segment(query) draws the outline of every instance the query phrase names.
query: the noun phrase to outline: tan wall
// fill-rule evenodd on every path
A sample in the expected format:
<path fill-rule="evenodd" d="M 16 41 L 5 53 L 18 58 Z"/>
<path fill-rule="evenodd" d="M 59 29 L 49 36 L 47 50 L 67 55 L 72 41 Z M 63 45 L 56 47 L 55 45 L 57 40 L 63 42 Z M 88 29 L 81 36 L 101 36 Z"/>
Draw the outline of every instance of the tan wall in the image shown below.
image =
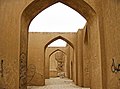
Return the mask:
<path fill-rule="evenodd" d="M 59 50 L 65 53 L 66 57 L 65 56 L 67 62 L 68 52 L 68 48 L 66 47 L 47 47 L 45 53 L 45 78 L 48 79 L 49 77 L 49 59 L 50 55 L 57 51 L 59 51 Z M 67 77 L 68 72 L 66 75 Z"/>
<path fill-rule="evenodd" d="M 44 52 L 45 52 L 44 48 L 46 45 L 47 44 L 53 39 L 57 37 L 61 36 L 66 39 L 67 39 L 68 43 L 69 41 L 74 47 L 76 44 L 76 33 L 29 33 L 29 38 L 28 53 L 28 68 L 30 64 L 31 65 L 34 65 L 36 69 L 35 73 L 36 73 L 32 79 L 29 83 L 29 85 L 44 85 L 45 81 L 45 73 L 44 75 L 45 65 L 44 63 L 45 59 L 44 61 L 45 56 Z M 30 69 L 29 69 L 27 70 L 32 70 Z M 30 75 L 29 73 L 28 75 Z M 29 77 L 28 79 L 30 79 Z"/>
<path fill-rule="evenodd" d="M 87 23 L 86 28 L 84 28 L 83 33 L 83 86 L 85 87 L 89 87 L 93 89 L 98 89 L 98 85 L 100 89 L 102 88 L 102 85 L 101 80 L 102 82 L 101 76 L 102 78 L 101 73 L 101 65 L 100 67 L 101 63 L 100 50 L 99 32 L 96 28 L 95 30 L 95 28 L 93 20 L 92 19 L 90 24 L 88 21 L 88 25 Z M 93 31 L 92 29 L 93 27 Z"/>
<path fill-rule="evenodd" d="M 95 30 L 95 29 L 92 31 L 91 32 L 90 25 L 91 24 L 87 24 L 82 31 L 82 29 L 79 30 L 77 34 L 79 36 L 77 37 L 79 41 L 77 41 L 77 45 L 78 43 L 77 48 L 78 46 L 77 53 L 77 61 L 78 65 L 77 67 L 78 73 L 77 71 L 78 75 L 77 77 L 78 85 L 80 86 L 89 87 L 93 89 L 97 89 L 97 87 L 98 85 L 100 89 L 101 85 L 101 76 L 100 72 L 101 70 L 100 63 L 101 65 L 100 56 L 100 49 L 99 49 L 100 47 L 98 37 L 99 39 L 99 35 L 98 31 Z M 96 80 L 93 79 L 97 79 L 97 81 Z M 100 82 L 97 82 L 98 80 Z M 96 81 L 96 83 L 94 82 Z"/>
<path fill-rule="evenodd" d="M 100 58 L 102 59 L 102 71 L 103 89 L 118 89 L 120 86 L 119 80 L 118 79 L 119 73 L 117 74 L 112 73 L 110 68 L 112 62 L 111 58 L 115 57 L 115 61 L 119 63 L 120 55 L 119 57 L 120 52 L 119 48 L 120 42 L 119 40 L 120 36 L 120 29 L 119 31 L 120 25 L 119 26 L 120 20 L 119 18 L 120 14 L 120 4 L 119 0 L 84 0 L 88 4 L 95 10 L 99 21 L 95 22 L 99 25 L 99 28 L 92 28 L 95 21 L 91 22 L 87 22 L 90 23 L 91 27 L 87 28 L 90 30 L 90 40 L 89 40 L 91 48 L 95 48 L 93 49 L 89 49 L 91 50 L 91 54 L 89 55 L 94 55 L 94 57 L 90 56 L 92 70 L 91 71 L 91 79 L 92 77 L 91 83 L 92 89 L 101 89 L 101 75 L 100 77 L 101 72 L 100 71 L 97 75 L 96 72 L 101 70 L 98 66 L 99 65 L 100 67 Z M 30 20 L 38 13 L 36 8 L 33 4 L 32 10 L 32 12 L 30 8 L 30 11 L 23 15 L 28 18 L 23 19 L 23 26 L 20 22 L 21 18 L 21 15 L 25 7 L 27 7 L 33 0 L 0 0 L 0 30 L 1 28 L 0 37 L 0 60 L 3 59 L 4 61 L 4 72 L 5 88 L 8 89 L 19 89 L 19 59 L 20 53 L 25 52 L 24 53 L 26 54 L 22 54 L 22 56 L 25 60 L 27 56 L 27 51 L 23 48 L 27 48 L 27 26 Z M 76 7 L 79 8 L 79 4 L 82 0 L 65 0 L 66 2 L 69 1 L 69 3 L 74 3 L 72 4 L 75 8 L 76 3 L 78 3 Z M 86 10 L 87 5 L 81 10 L 84 10 L 80 12 L 86 17 L 89 16 L 89 11 L 91 14 L 91 11 Z M 57 1 L 55 0 L 46 0 L 45 3 L 47 4 L 39 4 L 42 5 L 46 5 L 42 7 L 45 7 L 49 4 L 49 3 Z M 98 38 L 99 33 L 97 32 L 98 35 L 96 35 L 96 31 L 100 31 L 100 45 L 96 44 L 96 42 Z M 98 55 L 99 53 L 95 51 L 99 45 L 101 48 L 101 55 Z M 21 37 L 21 49 L 22 51 L 20 52 L 20 31 L 22 31 Z M 21 76 L 21 80 L 25 80 L 26 78 L 25 76 Z M 35 8 L 36 12 L 32 14 L 34 10 Z M 26 82 L 26 81 L 21 81 L 25 84 Z M 44 62 L 44 59 L 39 60 Z M 83 4 L 83 6 L 87 4 L 81 3 Z M 26 89 L 26 85 L 23 86 Z M 31 15 L 32 16 L 28 16 L 27 14 Z M 44 56 L 43 54 L 40 56 Z M 100 84 L 96 84 L 96 82 L 98 83 Z M 94 40 L 95 41 L 91 41 L 91 40 Z M 96 40 L 93 39 L 97 38 L 96 39 Z M 43 70 L 42 73 L 44 73 Z M 96 47 L 93 46 L 95 45 Z M 20 88 L 21 89 L 21 85 Z"/>
<path fill-rule="evenodd" d="M 66 63 L 67 65 L 67 58 L 66 54 L 61 51 L 57 50 L 59 51 L 57 51 L 50 56 L 49 60 L 50 62 L 49 63 L 51 64 L 48 64 L 49 68 L 49 77 L 57 77 L 58 76 L 58 72 L 56 68 L 57 68 L 58 65 L 56 59 L 55 58 L 55 54 L 58 52 L 62 52 L 64 57 L 63 61 L 64 59 L 63 72 L 65 73 L 65 77 L 67 77 L 66 74 L 67 70 L 66 67 L 67 69 Z"/>
<path fill-rule="evenodd" d="M 75 78 L 76 77 L 74 71 L 75 71 L 74 68 L 75 70 L 74 65 L 75 65 L 74 62 L 74 51 L 72 47 L 68 45 L 69 47 L 69 52 L 68 50 L 69 54 L 69 60 L 68 64 L 69 62 L 68 66 L 69 70 L 68 69 L 69 73 L 68 71 L 69 75 L 69 78 L 75 81 L 74 77 Z"/>
<path fill-rule="evenodd" d="M 78 56 L 77 56 L 78 58 L 77 58 L 77 61 L 78 61 L 78 84 L 79 86 L 84 86 L 84 87 L 91 87 L 92 89 L 94 89 L 94 88 L 96 89 L 97 88 L 97 86 L 100 86 L 101 87 L 101 83 L 100 83 L 102 81 L 100 77 L 101 77 L 100 71 L 101 71 L 100 64 L 101 64 L 101 61 L 100 61 L 100 49 L 99 48 L 100 48 L 98 37 L 99 38 L 99 34 L 98 31 L 94 30 L 91 32 L 90 27 L 89 27 L 90 25 L 88 24 L 86 25 L 86 27 L 85 26 L 83 30 L 80 30 L 78 31 L 78 39 L 79 41 L 78 41 L 78 50 L 77 50 L 78 51 Z M 93 79 L 97 79 L 97 81 Z M 94 34 L 91 36 L 91 34 Z M 95 64 L 96 62 L 97 64 Z M 98 83 L 97 81 L 99 81 Z M 96 81 L 96 84 L 95 81 Z M 95 44 L 97 44 L 95 45 Z M 96 33 L 96 34 L 95 33 Z M 82 72 L 82 73 L 81 72 Z M 93 76 L 94 75 L 94 76 Z"/>
<path fill-rule="evenodd" d="M 49 71 L 53 71 L 51 70 L 57 71 L 56 67 L 57 69 L 57 61 L 55 59 L 55 53 L 51 55 L 49 60 L 50 60 L 49 64 L 50 62 L 49 67 L 50 65 L 49 70 Z"/>
<path fill-rule="evenodd" d="M 58 75 L 57 71 L 51 70 L 53 71 L 49 71 L 49 76 L 52 78 L 56 78 Z"/>
<path fill-rule="evenodd" d="M 49 59 L 49 65 L 48 63 L 49 67 L 49 77 L 57 77 L 57 68 L 56 70 L 57 66 L 57 62 L 55 58 L 55 53 L 51 55 Z"/>
<path fill-rule="evenodd" d="M 83 77 L 84 75 L 83 79 L 84 83 L 83 81 L 83 86 L 88 87 L 90 87 L 91 78 L 91 74 L 90 73 L 92 68 L 90 67 L 92 67 L 91 64 L 91 60 L 90 55 L 91 57 L 90 52 L 92 51 L 88 49 L 90 49 L 89 46 L 89 41 L 90 37 L 89 39 L 89 33 L 87 32 L 89 32 L 86 28 L 86 26 L 83 31 L 82 29 L 83 37 Z M 92 56 L 93 56 L 93 55 L 92 54 Z"/>
<path fill-rule="evenodd" d="M 111 72 L 112 58 L 114 58 L 116 63 L 120 63 L 120 29 L 119 31 L 120 25 L 119 26 L 120 22 L 120 1 L 118 0 L 103 0 L 102 3 L 102 8 L 99 15 L 100 17 L 100 22 L 101 34 L 100 32 L 101 36 L 101 51 L 102 63 L 103 79 L 103 85 L 104 83 L 103 89 L 119 89 L 120 87 L 120 82 L 119 77 L 120 79 L 120 73 L 118 73 L 116 74 Z"/>
<path fill-rule="evenodd" d="M 3 80 L 0 82 L 3 82 L 3 86 L 0 86 L 0 88 L 11 89 L 19 89 L 19 55 L 20 51 L 19 53 L 20 43 L 19 41 L 20 37 L 20 28 L 19 30 L 20 24 L 20 19 L 19 21 L 21 11 L 23 7 L 25 4 L 24 2 L 18 1 L 17 2 L 13 0 L 0 0 L 0 30 L 1 31 L 0 34 L 0 61 L 3 60 L 3 65 L 4 71 L 3 76 L 4 76 L 2 79 L 0 75 L 0 80 Z"/>
<path fill-rule="evenodd" d="M 77 78 L 78 84 L 79 86 L 83 86 L 83 81 L 84 83 L 83 78 L 84 78 L 83 73 L 83 29 L 79 29 L 77 33 L 77 40 L 78 38 L 77 45 L 77 64 L 78 62 L 77 66 L 78 64 L 77 70 L 78 70 L 77 74 L 78 74 Z"/>

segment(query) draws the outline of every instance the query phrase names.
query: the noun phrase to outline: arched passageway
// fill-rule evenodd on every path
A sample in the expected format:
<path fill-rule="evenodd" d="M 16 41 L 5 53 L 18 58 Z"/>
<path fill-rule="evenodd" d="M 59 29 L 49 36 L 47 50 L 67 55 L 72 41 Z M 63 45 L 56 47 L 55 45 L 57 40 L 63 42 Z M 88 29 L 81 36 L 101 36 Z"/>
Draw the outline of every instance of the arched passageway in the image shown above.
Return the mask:
<path fill-rule="evenodd" d="M 60 47 L 60 49 L 56 49 L 54 48 L 55 50 L 52 53 L 49 54 L 49 51 L 48 50 L 50 47 L 47 46 L 49 45 L 55 41 L 59 40 L 59 39 L 61 39 L 66 42 L 66 43 L 69 44 L 70 46 L 73 49 L 73 53 L 71 55 L 73 55 L 74 58 L 74 54 L 76 53 L 74 52 L 74 46 L 73 46 L 73 43 L 71 43 L 69 40 L 61 36 L 58 36 L 52 39 L 45 45 L 45 78 L 47 78 L 48 79 L 49 78 L 49 73 L 48 72 L 49 70 L 48 69 L 49 69 L 48 63 L 49 64 L 49 58 L 53 53 L 60 50 L 61 51 L 62 50 L 62 47 Z M 66 68 L 67 68 L 66 70 L 68 70 L 66 72 L 67 77 L 70 78 L 70 69 L 69 69 L 70 68 L 70 65 L 69 64 L 70 64 L 70 60 L 68 60 L 69 58 L 67 57 L 67 60 L 66 60 Z M 65 49 L 65 51 L 67 52 L 68 47 L 63 47 L 63 49 Z M 68 55 L 68 53 L 65 53 L 65 55 Z M 51 47 L 52 48 L 52 47 Z M 59 47 L 58 47 L 59 48 Z M 60 49 L 61 49 L 61 50 Z M 64 52 L 63 52 L 64 53 Z"/>
<path fill-rule="evenodd" d="M 58 2 L 60 2 L 66 4 L 68 6 L 69 6 L 75 10 L 79 13 L 84 17 L 85 17 L 88 23 L 87 24 L 87 28 L 91 34 L 90 36 L 90 40 L 91 40 L 96 37 L 96 40 L 93 40 L 97 42 L 99 42 L 99 26 L 97 16 L 93 8 L 84 1 L 82 0 L 74 1 L 76 0 L 45 0 L 47 1 L 43 0 L 37 1 L 39 0 L 35 0 L 32 2 L 27 6 L 26 7 L 23 12 L 21 18 L 21 28 L 20 39 L 21 37 L 20 42 L 20 83 L 19 81 L 20 85 L 20 89 L 26 89 L 27 84 L 26 79 L 27 81 L 26 69 L 27 71 L 27 52 L 28 36 L 28 27 L 32 19 L 39 13 L 43 10 L 52 5 Z M 97 72 L 99 74 L 97 77 L 96 74 L 94 73 L 96 70 L 96 68 L 91 67 L 92 69 L 91 73 L 91 77 L 96 77 L 96 78 L 92 79 L 94 78 L 91 79 L 91 85 L 90 85 L 92 88 L 95 87 L 100 88 L 102 87 L 101 84 L 101 82 L 99 83 L 95 86 L 94 86 L 94 82 L 101 81 L 101 69 L 100 64 L 101 66 L 101 61 L 99 57 L 99 46 L 93 44 L 95 43 L 93 41 L 91 42 L 90 43 L 90 44 L 92 51 L 90 54 L 91 55 L 95 55 L 95 59 L 91 58 L 93 60 L 90 60 L 95 62 L 91 62 L 92 64 L 90 65 L 96 65 L 96 66 L 98 65 L 100 67 L 97 67 Z M 81 82 L 80 85 L 82 86 L 84 85 L 82 81 Z M 76 64 L 77 64 L 79 60 L 76 60 Z M 78 80 L 78 78 L 77 77 L 76 80 L 76 84 Z M 94 29 L 95 29 L 95 31 L 91 31 Z M 49 41 L 48 45 L 50 43 Z M 77 72 L 76 75 L 78 75 Z M 46 48 L 47 44 L 45 47 Z M 98 49 L 97 51 L 95 50 Z M 78 70 L 77 68 L 76 70 Z M 82 75 L 81 73 L 80 75 Z M 82 80 L 82 78 L 80 79 Z M 96 34 L 98 35 L 95 35 Z M 95 51 L 97 52 L 94 52 Z M 95 60 L 96 59 L 98 60 Z M 97 61 L 97 64 L 96 63 Z"/>
<path fill-rule="evenodd" d="M 48 33 L 50 34 L 46 33 L 36 33 L 32 32 L 34 33 L 29 33 L 29 39 L 28 54 L 28 59 L 27 63 L 28 61 L 28 66 L 32 64 L 33 65 L 37 68 L 35 69 L 39 71 L 36 71 L 36 76 L 34 76 L 34 77 L 30 83 L 29 85 L 35 85 L 39 86 L 40 85 L 44 85 L 45 77 L 44 69 L 48 69 L 44 67 L 45 60 L 44 59 L 45 53 L 44 48 L 46 44 L 55 38 L 61 37 L 70 41 L 72 45 L 73 44 L 75 47 L 76 34 L 70 33 L 72 34 L 66 33 L 62 34 L 58 33 Z M 48 37 L 46 39 L 46 36 L 50 36 Z M 71 38 L 72 36 L 72 40 Z"/>
<path fill-rule="evenodd" d="M 66 55 L 63 51 L 59 50 L 54 52 L 49 56 L 49 78 L 53 77 L 54 78 L 58 77 L 63 78 L 68 76 L 66 76 L 67 72 L 66 74 L 67 70 L 67 65 L 66 67 L 67 63 L 67 56 Z"/>
<path fill-rule="evenodd" d="M 62 36 L 58 36 L 56 37 L 55 37 L 48 42 L 47 41 L 47 45 L 46 43 L 44 50 L 45 48 L 45 51 L 49 44 L 50 44 L 55 41 L 59 39 L 61 39 L 67 43 L 68 44 L 74 49 L 73 42 L 70 41 L 66 38 Z"/>
<path fill-rule="evenodd" d="M 78 12 L 66 5 L 60 2 L 56 3 L 47 8 L 38 14 L 31 22 L 29 26 L 29 32 L 64 32 L 62 33 L 67 32 L 77 32 L 79 27 L 79 29 L 83 29 L 86 24 L 87 23 L 85 18 L 78 13 Z"/>

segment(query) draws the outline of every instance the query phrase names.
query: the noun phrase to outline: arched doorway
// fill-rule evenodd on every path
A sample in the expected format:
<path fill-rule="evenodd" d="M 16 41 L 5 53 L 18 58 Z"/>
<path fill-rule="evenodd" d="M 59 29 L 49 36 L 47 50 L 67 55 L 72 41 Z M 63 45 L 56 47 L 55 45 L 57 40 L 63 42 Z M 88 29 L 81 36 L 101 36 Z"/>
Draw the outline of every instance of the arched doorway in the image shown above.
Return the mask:
<path fill-rule="evenodd" d="M 92 29 L 96 29 L 94 34 L 93 32 L 91 35 L 98 34 L 98 36 L 96 36 L 96 41 L 99 42 L 99 28 L 98 19 L 96 14 L 93 8 L 84 1 L 82 0 L 76 0 L 78 1 L 72 0 L 45 0 L 47 1 L 43 0 L 35 0 L 29 4 L 24 10 L 21 17 L 21 23 L 20 40 L 20 75 L 19 79 L 20 81 L 19 83 L 20 89 L 26 89 L 27 83 L 27 72 L 26 74 L 27 70 L 27 52 L 28 36 L 28 27 L 32 19 L 39 13 L 46 8 L 58 2 L 64 3 L 65 4 L 69 6 L 85 17 L 88 23 L 87 28 L 88 26 L 88 28 L 92 33 Z M 101 71 L 100 69 L 101 61 L 100 59 L 101 58 L 94 58 L 99 60 L 95 60 L 92 58 L 94 62 L 92 62 L 92 65 L 98 65 L 99 67 L 98 69 L 97 67 L 98 74 L 101 74 Z M 97 79 L 100 81 L 101 81 L 101 75 L 97 76 L 96 75 L 94 72 L 95 71 L 90 71 L 92 72 L 92 76 L 95 76 L 96 78 L 91 80 L 92 82 L 91 81 L 91 86 L 94 87 L 94 84 L 92 84 L 96 81 L 97 82 L 97 80 L 94 80 Z M 91 46 L 96 46 L 97 49 L 98 47 L 98 53 L 99 51 L 99 46 L 97 47 L 93 42 L 89 44 L 91 44 Z M 96 55 L 100 56 L 96 52 L 96 54 L 94 53 L 92 51 L 91 55 L 95 55 L 95 56 L 96 57 Z M 101 82 L 100 84 L 99 82 L 97 86 L 101 87 Z M 95 70 L 96 72 L 96 69 L 92 69 Z M 95 63 L 98 62 L 97 64 Z M 95 50 L 94 48 L 93 50 Z M 92 37 L 93 39 L 93 36 Z"/>
<path fill-rule="evenodd" d="M 53 78 L 56 78 L 56 77 L 68 77 L 66 76 L 67 69 L 66 68 L 68 67 L 66 66 L 67 63 L 66 63 L 67 60 L 66 59 L 67 57 L 66 57 L 66 54 L 63 51 L 60 50 L 57 50 L 51 53 L 51 54 L 49 55 L 49 78 L 53 77 Z M 59 60 L 57 60 L 57 56 L 59 56 L 60 55 L 62 59 L 62 60 L 60 60 L 60 63 L 59 63 Z M 59 69 L 59 67 L 60 65 L 57 64 L 61 64 L 62 66 L 60 67 L 62 70 Z M 61 72 L 63 74 L 62 76 L 60 75 Z M 61 62 L 62 61 L 62 62 Z M 64 74 L 63 73 L 64 73 Z"/>
<path fill-rule="evenodd" d="M 52 39 L 45 45 L 44 52 L 46 54 L 46 50 L 49 44 L 50 44 L 55 41 L 60 39 L 64 41 L 72 48 L 73 52 L 71 55 L 73 55 L 73 61 L 74 59 L 75 53 L 74 49 L 73 42 L 70 42 L 69 39 L 65 39 L 67 38 L 60 36 L 58 36 Z M 68 79 L 70 76 L 70 68 L 69 70 L 70 65 L 69 64 L 70 60 L 67 60 L 67 64 L 68 70 L 67 68 L 67 73 Z M 48 69 L 46 65 L 50 63 L 49 62 L 48 60 L 45 60 L 45 68 L 47 72 L 48 70 Z M 48 73 L 48 76 L 46 72 L 45 75 L 46 77 L 47 75 L 47 79 L 49 74 Z M 46 55 L 43 57 L 45 58 Z M 57 50 L 56 49 L 56 51 L 57 51 Z M 66 54 L 67 56 L 67 53 Z M 47 57 L 47 59 L 48 59 L 48 58 Z M 75 66 L 74 65 L 74 67 L 75 67 Z M 74 79 L 75 81 L 75 78 Z"/>
<path fill-rule="evenodd" d="M 54 47 L 52 51 L 51 49 L 49 53 L 47 52 L 48 55 L 46 55 L 47 57 L 45 59 L 45 78 L 47 79 L 51 78 L 49 76 L 49 72 L 48 72 L 50 68 L 48 67 L 51 65 L 47 65 L 50 63 L 50 58 L 55 52 L 60 51 L 63 53 L 64 53 L 65 57 L 66 60 L 67 58 L 66 51 L 63 50 L 59 48 L 60 49 L 56 48 L 56 50 Z M 49 47 L 45 50 L 49 49 L 48 50 L 53 48 L 51 47 L 50 49 Z M 55 49 L 55 50 L 54 51 L 54 49 Z M 46 54 L 46 53 L 45 52 L 45 54 Z"/>

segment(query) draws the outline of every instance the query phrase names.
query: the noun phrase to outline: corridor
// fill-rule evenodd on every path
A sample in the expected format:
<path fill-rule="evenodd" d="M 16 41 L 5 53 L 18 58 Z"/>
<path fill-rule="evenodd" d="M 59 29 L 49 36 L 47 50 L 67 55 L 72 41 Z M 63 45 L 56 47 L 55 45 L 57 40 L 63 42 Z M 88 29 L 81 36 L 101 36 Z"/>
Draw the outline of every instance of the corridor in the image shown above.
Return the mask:
<path fill-rule="evenodd" d="M 0 0 L 0 46 L 0 89 L 120 89 L 120 0 Z M 65 78 L 57 78 L 61 76 Z"/>
<path fill-rule="evenodd" d="M 46 79 L 46 85 L 44 86 L 28 86 L 28 89 L 91 89 L 89 88 L 82 88 L 75 85 L 72 81 L 72 80 L 64 78 L 65 79 L 55 78 L 49 78 L 51 79 Z"/>

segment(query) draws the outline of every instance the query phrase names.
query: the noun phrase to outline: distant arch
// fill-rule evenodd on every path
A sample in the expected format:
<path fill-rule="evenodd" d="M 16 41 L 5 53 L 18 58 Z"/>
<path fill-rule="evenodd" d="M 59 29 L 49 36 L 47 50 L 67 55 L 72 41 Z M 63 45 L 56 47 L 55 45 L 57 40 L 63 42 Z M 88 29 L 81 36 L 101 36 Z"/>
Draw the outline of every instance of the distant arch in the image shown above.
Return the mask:
<path fill-rule="evenodd" d="M 49 68 L 50 68 L 50 61 L 51 61 L 51 56 L 56 54 L 56 52 L 62 52 L 63 55 L 64 55 L 64 69 L 63 69 L 65 73 L 65 69 L 66 69 L 66 63 L 67 63 L 67 56 L 65 52 L 59 49 L 54 50 L 52 53 L 49 55 Z M 56 58 L 54 59 L 57 62 Z M 51 75 L 48 72 L 49 76 Z M 53 60 L 53 59 L 52 59 Z M 66 74 L 66 73 L 65 74 Z"/>
<path fill-rule="evenodd" d="M 54 50 L 54 51 L 50 53 L 49 57 L 50 59 L 50 56 L 54 53 L 58 51 L 60 51 L 66 55 L 67 54 L 63 51 L 59 49 L 58 49 Z"/>
<path fill-rule="evenodd" d="M 49 41 L 48 42 L 45 46 L 44 50 L 45 49 L 46 51 L 47 46 L 51 43 L 59 39 L 61 39 L 68 43 L 74 50 L 74 46 L 73 43 L 64 37 L 62 36 L 58 36 L 54 38 Z"/>
<path fill-rule="evenodd" d="M 66 53 L 62 50 L 58 48 L 57 48 L 53 50 L 52 50 L 46 55 L 47 57 L 45 59 L 45 68 L 46 66 L 45 71 L 45 78 L 48 79 L 49 79 L 49 71 L 48 73 L 50 65 L 48 65 L 50 62 L 50 58 L 55 52 L 60 51 L 65 55 L 65 59 L 67 57 Z M 46 53 L 45 52 L 45 54 L 46 54 Z M 67 60 L 66 59 L 66 61 L 67 61 Z"/>

